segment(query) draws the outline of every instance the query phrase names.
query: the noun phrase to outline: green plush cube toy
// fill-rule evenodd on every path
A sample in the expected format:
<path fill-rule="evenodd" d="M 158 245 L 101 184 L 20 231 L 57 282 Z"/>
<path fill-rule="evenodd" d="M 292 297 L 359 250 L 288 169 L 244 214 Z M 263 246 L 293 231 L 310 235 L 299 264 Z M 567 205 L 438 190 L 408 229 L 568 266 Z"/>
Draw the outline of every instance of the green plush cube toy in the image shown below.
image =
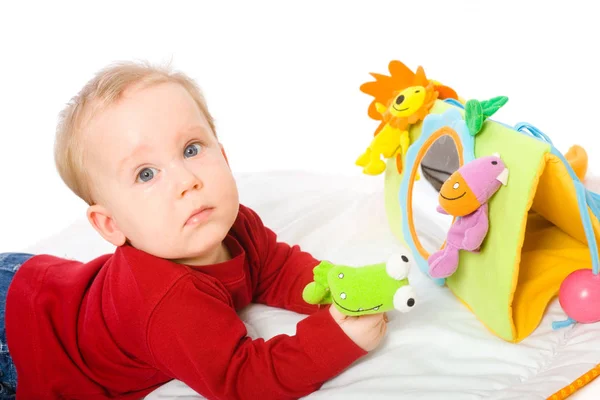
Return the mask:
<path fill-rule="evenodd" d="M 411 266 L 410 258 L 404 254 L 393 254 L 387 262 L 357 267 L 333 264 L 327 261 L 323 261 L 314 268 L 314 280 L 305 287 L 303 293 L 303 299 L 310 304 L 333 304 L 342 313 L 349 316 L 356 316 L 381 313 L 395 309 L 402 312 L 407 312 L 413 309 L 416 303 L 416 295 L 407 277 Z"/>

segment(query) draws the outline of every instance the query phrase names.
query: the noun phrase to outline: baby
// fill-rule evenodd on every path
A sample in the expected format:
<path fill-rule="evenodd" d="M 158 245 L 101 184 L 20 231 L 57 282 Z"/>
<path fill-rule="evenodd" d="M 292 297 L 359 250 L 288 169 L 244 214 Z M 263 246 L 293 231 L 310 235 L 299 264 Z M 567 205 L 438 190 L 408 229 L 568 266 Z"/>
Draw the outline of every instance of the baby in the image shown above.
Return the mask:
<path fill-rule="evenodd" d="M 253 210 L 239 203 L 237 187 L 201 91 L 187 75 L 144 64 L 119 63 L 100 71 L 62 111 L 56 139 L 55 155 L 58 172 L 71 190 L 88 204 L 87 218 L 97 232 L 117 249 L 86 263 L 51 256 L 14 253 L 0 255 L 0 297 L 2 301 L 0 317 L 0 398 L 29 399 L 139 399 L 173 379 L 180 380 L 209 399 L 290 399 L 309 395 L 378 345 L 387 331 L 385 314 L 346 318 L 334 308 L 309 305 L 302 298 L 303 287 L 313 280 L 313 268 L 321 262 L 299 248 L 279 241 Z M 295 336 L 281 334 L 269 340 L 251 339 L 236 312 L 253 301 L 309 315 L 298 323 Z"/>

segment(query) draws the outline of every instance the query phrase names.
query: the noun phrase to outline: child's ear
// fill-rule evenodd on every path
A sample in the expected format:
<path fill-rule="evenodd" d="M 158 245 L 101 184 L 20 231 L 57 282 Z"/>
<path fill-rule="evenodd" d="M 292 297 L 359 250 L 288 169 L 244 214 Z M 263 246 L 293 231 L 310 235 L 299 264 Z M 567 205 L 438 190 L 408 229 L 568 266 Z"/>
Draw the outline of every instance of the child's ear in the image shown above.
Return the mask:
<path fill-rule="evenodd" d="M 221 151 L 228 165 L 229 165 L 228 159 L 226 153 L 222 144 L 220 142 L 219 145 L 221 149 Z"/>
<path fill-rule="evenodd" d="M 87 218 L 96 231 L 106 240 L 112 244 L 118 247 L 122 245 L 126 242 L 126 237 L 123 232 L 122 233 L 108 211 L 103 207 L 99 205 L 93 205 L 87 208 Z"/>

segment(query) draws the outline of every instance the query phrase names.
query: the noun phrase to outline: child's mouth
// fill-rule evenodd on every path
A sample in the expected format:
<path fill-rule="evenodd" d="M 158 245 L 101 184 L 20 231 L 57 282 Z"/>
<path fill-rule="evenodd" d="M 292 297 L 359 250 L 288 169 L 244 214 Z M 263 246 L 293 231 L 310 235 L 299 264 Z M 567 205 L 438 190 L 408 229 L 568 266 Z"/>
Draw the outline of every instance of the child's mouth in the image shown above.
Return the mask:
<path fill-rule="evenodd" d="M 200 224 L 206 221 L 212 213 L 212 211 L 215 209 L 211 208 L 201 208 L 192 212 L 192 213 L 185 223 L 186 226 L 191 225 L 195 225 Z"/>

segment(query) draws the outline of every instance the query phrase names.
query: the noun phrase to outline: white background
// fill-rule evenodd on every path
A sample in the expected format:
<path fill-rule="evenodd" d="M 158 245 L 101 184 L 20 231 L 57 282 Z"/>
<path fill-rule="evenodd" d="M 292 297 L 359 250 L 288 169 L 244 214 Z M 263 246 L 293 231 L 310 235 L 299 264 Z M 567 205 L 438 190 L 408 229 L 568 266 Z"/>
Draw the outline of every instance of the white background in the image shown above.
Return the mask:
<path fill-rule="evenodd" d="M 377 123 L 366 115 L 371 97 L 359 91 L 360 84 L 371 80 L 370 72 L 386 73 L 389 60 L 400 59 L 414 71 L 421 64 L 430 78 L 442 81 L 467 98 L 484 99 L 499 95 L 509 96 L 509 102 L 494 118 L 510 124 L 528 120 L 548 134 L 563 153 L 574 143 L 582 144 L 590 153 L 592 170 L 597 164 L 594 148 L 600 130 L 594 113 L 598 108 L 596 94 L 600 91 L 598 45 L 600 33 L 594 2 L 508 1 L 286 1 L 216 2 L 168 1 L 29 2 L 2 2 L 0 9 L 0 251 L 19 251 L 84 216 L 85 204 L 70 193 L 55 171 L 52 148 L 58 112 L 96 71 L 112 61 L 144 59 L 156 62 L 169 62 L 197 80 L 204 91 L 235 173 L 276 169 L 297 169 L 353 175 L 362 174 L 353 161 L 367 146 Z"/>
<path fill-rule="evenodd" d="M 493 118 L 511 124 L 528 120 L 550 136 L 563 153 L 575 142 L 589 150 L 591 171 L 598 171 L 600 166 L 595 147 L 600 130 L 597 121 L 600 61 L 598 53 L 600 34 L 599 14 L 593 1 L 327 1 L 272 1 L 66 2 L 56 0 L 44 2 L 1 2 L 0 17 L 0 252 L 20 250 L 58 231 L 85 214 L 85 204 L 69 192 L 56 173 L 53 158 L 54 131 L 59 111 L 96 71 L 112 61 L 141 59 L 171 63 L 197 80 L 204 91 L 235 173 L 281 169 L 319 171 L 347 175 L 361 174 L 353 161 L 364 150 L 377 123 L 366 116 L 371 98 L 359 91 L 359 85 L 372 79 L 368 72 L 387 73 L 388 62 L 397 58 L 414 70 L 422 64 L 428 76 L 455 88 L 464 98 L 484 99 L 504 94 L 510 101 Z"/>

